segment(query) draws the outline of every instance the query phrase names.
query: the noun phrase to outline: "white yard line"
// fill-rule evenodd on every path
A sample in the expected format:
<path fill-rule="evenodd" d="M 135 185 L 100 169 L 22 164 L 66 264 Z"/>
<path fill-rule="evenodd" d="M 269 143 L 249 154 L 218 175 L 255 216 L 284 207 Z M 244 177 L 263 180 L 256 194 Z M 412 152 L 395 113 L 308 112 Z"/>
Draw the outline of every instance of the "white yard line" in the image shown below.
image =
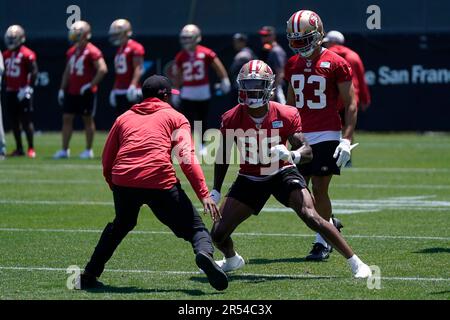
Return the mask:
<path fill-rule="evenodd" d="M 322 275 L 300 274 L 271 274 L 249 273 L 234 273 L 238 276 L 244 276 L 266 278 L 279 278 L 302 279 L 306 278 L 311 279 L 337 279 L 341 280 L 352 279 L 349 277 L 342 277 Z M 169 270 L 166 271 L 130 269 L 105 269 L 105 272 L 124 273 L 140 273 L 164 275 L 201 275 L 201 273 L 197 271 L 175 271 Z M 67 268 L 38 267 L 8 266 L 0 266 L 0 270 L 29 271 L 35 271 L 66 272 Z M 413 281 L 422 282 L 426 281 L 437 282 L 445 282 L 450 281 L 450 278 L 445 278 L 441 277 L 437 278 L 425 277 L 391 277 L 381 277 L 381 280 L 408 281 Z M 232 273 L 231 278 L 234 277 Z"/>
<path fill-rule="evenodd" d="M 103 231 L 99 229 L 63 229 L 41 228 L 0 228 L 0 232 L 32 232 L 55 233 L 100 233 Z M 345 238 L 361 238 L 376 239 L 417 240 L 437 240 L 450 241 L 450 237 L 425 236 L 391 235 L 353 235 L 345 234 Z M 247 233 L 238 233 L 233 233 L 234 236 L 253 237 L 313 237 L 313 234 L 273 233 L 255 233 L 251 232 Z M 147 231 L 144 230 L 140 231 L 133 231 L 130 233 L 135 234 L 172 235 L 172 232 L 168 231 Z"/>

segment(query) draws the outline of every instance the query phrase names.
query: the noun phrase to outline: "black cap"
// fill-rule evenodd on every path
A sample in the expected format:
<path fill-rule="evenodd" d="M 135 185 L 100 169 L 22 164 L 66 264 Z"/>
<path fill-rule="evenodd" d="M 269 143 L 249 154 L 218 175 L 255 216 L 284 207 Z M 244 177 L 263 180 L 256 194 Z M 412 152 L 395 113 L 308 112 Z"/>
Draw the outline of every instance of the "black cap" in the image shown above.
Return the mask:
<path fill-rule="evenodd" d="M 258 32 L 259 34 L 263 36 L 272 35 L 276 33 L 275 28 L 272 26 L 263 26 Z"/>
<path fill-rule="evenodd" d="M 240 33 L 236 33 L 233 35 L 233 39 L 236 40 L 247 41 L 248 38 L 246 34 Z"/>
<path fill-rule="evenodd" d="M 153 75 L 145 80 L 142 87 L 142 91 L 144 99 L 152 97 L 162 98 L 166 95 L 175 94 L 179 94 L 179 90 L 173 89 L 170 81 L 167 77 L 159 75 Z"/>

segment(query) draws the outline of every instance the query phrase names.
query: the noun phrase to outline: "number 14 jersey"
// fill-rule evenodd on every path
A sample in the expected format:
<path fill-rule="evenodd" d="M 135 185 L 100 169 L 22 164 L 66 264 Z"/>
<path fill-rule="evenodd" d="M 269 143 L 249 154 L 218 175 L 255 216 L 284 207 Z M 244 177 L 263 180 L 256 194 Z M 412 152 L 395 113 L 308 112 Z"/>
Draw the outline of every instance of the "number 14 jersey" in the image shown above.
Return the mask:
<path fill-rule="evenodd" d="M 338 102 L 339 96 L 338 83 L 352 81 L 352 71 L 348 62 L 338 55 L 326 49 L 322 49 L 320 55 L 313 60 L 309 60 L 297 55 L 290 58 L 285 67 L 285 78 L 292 86 L 295 96 L 295 106 L 299 109 L 302 120 L 303 128 L 304 133 L 326 132 L 331 131 L 336 132 L 341 130 L 341 123 L 338 111 Z"/>

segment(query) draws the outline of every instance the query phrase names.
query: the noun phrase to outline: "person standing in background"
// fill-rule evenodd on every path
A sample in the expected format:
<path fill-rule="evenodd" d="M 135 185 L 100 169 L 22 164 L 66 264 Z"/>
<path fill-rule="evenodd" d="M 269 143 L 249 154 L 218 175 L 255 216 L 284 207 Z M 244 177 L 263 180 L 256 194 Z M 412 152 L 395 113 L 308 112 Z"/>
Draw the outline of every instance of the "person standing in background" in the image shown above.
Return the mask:
<path fill-rule="evenodd" d="M 142 99 L 142 94 L 140 80 L 143 73 L 143 67 L 145 51 L 144 47 L 136 41 L 129 38 L 133 35 L 131 23 L 125 19 L 116 19 L 111 25 L 109 31 L 109 40 L 112 45 L 118 47 L 114 60 L 115 74 L 115 82 L 109 98 L 110 104 L 116 111 L 117 116 L 121 115 L 133 105 Z"/>
<path fill-rule="evenodd" d="M 82 116 L 85 127 L 86 135 L 86 149 L 80 155 L 80 159 L 92 159 L 94 155 L 92 147 L 95 133 L 95 125 L 94 118 L 96 109 L 98 85 L 108 71 L 102 52 L 95 46 L 90 41 L 92 35 L 90 25 L 84 21 L 77 21 L 71 27 L 69 31 L 69 41 L 74 45 L 66 52 L 67 60 L 66 68 L 63 75 L 60 89 L 58 93 L 58 104 L 63 107 L 62 148 L 54 154 L 54 159 L 66 159 L 70 157 L 69 143 L 73 132 L 73 122 L 76 115 Z"/>
<path fill-rule="evenodd" d="M 264 57 L 261 59 L 266 62 L 273 71 L 276 76 L 275 79 L 275 85 L 274 83 L 275 93 L 273 99 L 274 100 L 282 104 L 286 104 L 286 98 L 283 90 L 284 84 L 284 68 L 287 60 L 287 56 L 285 50 L 277 43 L 276 38 L 276 29 L 272 26 L 263 26 L 258 32 L 261 37 L 261 39 L 263 46 L 263 53 Z"/>
<path fill-rule="evenodd" d="M 237 52 L 233 59 L 232 63 L 229 69 L 230 78 L 232 86 L 232 92 L 231 96 L 235 99 L 237 95 L 238 87 L 237 78 L 241 68 L 244 64 L 252 60 L 256 59 L 256 56 L 252 50 L 247 45 L 248 38 L 247 35 L 241 33 L 237 33 L 233 35 L 233 49 Z"/>
<path fill-rule="evenodd" d="M 12 128 L 16 144 L 16 149 L 8 156 L 24 156 L 25 153 L 23 149 L 21 133 L 23 128 L 25 132 L 28 145 L 27 157 L 35 159 L 36 155 L 34 148 L 34 128 L 32 120 L 33 106 L 32 100 L 34 91 L 33 87 L 38 73 L 38 67 L 36 61 L 36 54 L 24 45 L 26 39 L 24 29 L 18 25 L 12 25 L 7 29 L 4 39 L 7 50 L 3 52 L 4 62 L 6 67 L 5 71 L 6 89 L 6 105 L 11 116 Z"/>
<path fill-rule="evenodd" d="M 0 160 L 4 160 L 6 155 L 6 145 L 4 128 L 3 123 L 2 113 L 1 100 L 0 101 Z M 4 70 L 4 66 L 3 57 L 1 51 L 0 52 L 0 95 L 1 93 L 1 83 Z"/>

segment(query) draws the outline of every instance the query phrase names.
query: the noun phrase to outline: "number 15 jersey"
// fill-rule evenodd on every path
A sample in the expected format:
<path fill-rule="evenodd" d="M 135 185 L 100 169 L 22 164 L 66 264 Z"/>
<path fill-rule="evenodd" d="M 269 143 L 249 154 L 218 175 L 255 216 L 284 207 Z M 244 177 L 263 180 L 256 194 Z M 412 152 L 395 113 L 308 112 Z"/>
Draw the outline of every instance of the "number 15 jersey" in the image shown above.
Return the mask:
<path fill-rule="evenodd" d="M 338 83 L 352 81 L 352 71 L 350 66 L 347 61 L 338 55 L 326 49 L 322 49 L 320 55 L 313 60 L 309 60 L 297 55 L 291 57 L 285 66 L 285 78 L 292 86 L 295 96 L 295 106 L 299 109 L 302 120 L 303 127 L 303 131 L 311 144 L 334 139 L 329 139 L 323 138 L 319 141 L 317 135 L 312 136 L 313 140 L 308 138 L 308 133 L 336 132 L 340 133 L 341 127 L 340 117 L 338 111 L 338 102 L 339 96 Z"/>

